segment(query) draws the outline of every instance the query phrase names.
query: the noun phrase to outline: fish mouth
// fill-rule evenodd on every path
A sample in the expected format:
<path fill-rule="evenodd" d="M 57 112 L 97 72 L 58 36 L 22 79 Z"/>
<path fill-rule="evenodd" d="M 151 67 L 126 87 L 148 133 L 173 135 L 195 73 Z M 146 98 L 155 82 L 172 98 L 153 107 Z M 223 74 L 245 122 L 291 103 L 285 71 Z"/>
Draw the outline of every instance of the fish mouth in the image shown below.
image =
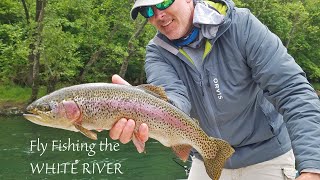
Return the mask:
<path fill-rule="evenodd" d="M 36 114 L 23 114 L 24 117 L 28 120 L 33 122 L 37 122 L 42 121 L 43 123 L 44 119 L 42 117 Z"/>
<path fill-rule="evenodd" d="M 47 125 L 51 123 L 45 118 L 44 118 L 37 114 L 23 114 L 24 118 L 25 118 L 29 121 L 36 124 L 43 126 L 49 126 Z"/>

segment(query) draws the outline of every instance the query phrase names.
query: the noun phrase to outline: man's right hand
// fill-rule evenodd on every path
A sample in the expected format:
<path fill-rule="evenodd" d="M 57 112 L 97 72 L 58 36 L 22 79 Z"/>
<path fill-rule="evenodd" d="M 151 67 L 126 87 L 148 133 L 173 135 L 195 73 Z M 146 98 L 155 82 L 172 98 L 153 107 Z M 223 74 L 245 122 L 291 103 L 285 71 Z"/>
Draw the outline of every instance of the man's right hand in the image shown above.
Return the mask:
<path fill-rule="evenodd" d="M 135 121 L 131 119 L 122 118 L 117 122 L 116 122 L 112 128 L 111 128 L 109 133 L 110 137 L 114 140 L 118 140 L 119 139 L 121 143 L 125 144 L 128 143 L 135 135 L 135 139 L 133 142 L 137 149 L 139 153 L 143 152 L 144 150 L 144 146 L 145 142 L 149 139 L 148 132 L 149 134 L 148 126 L 144 123 L 141 124 L 137 132 L 134 132 L 135 126 Z M 112 78 L 112 82 L 116 84 L 130 85 L 130 84 L 119 76 L 117 75 L 113 75 Z"/>

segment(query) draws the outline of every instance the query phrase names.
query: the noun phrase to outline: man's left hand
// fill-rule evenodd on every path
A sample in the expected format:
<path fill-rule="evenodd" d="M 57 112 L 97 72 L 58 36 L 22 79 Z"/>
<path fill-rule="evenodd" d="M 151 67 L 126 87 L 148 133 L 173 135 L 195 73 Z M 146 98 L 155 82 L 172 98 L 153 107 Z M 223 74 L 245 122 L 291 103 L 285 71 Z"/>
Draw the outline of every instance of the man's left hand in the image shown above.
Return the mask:
<path fill-rule="evenodd" d="M 301 173 L 301 175 L 295 180 L 320 180 L 320 174 L 314 173 L 305 172 Z"/>

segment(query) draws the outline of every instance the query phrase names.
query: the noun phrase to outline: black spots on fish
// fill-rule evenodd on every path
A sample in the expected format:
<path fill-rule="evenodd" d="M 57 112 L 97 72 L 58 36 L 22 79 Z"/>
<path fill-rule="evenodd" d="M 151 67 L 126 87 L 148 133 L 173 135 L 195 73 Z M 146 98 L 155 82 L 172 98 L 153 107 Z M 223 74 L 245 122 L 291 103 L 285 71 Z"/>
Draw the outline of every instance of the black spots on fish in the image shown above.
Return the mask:
<path fill-rule="evenodd" d="M 216 154 L 219 150 L 218 146 L 217 145 L 213 146 L 210 150 L 210 151 L 207 152 L 211 155 L 216 155 Z M 210 143 L 209 142 L 208 147 L 210 147 Z"/>
<path fill-rule="evenodd" d="M 133 119 L 145 122 L 149 122 L 151 126 L 153 126 L 157 129 L 161 129 L 165 128 L 165 132 L 168 133 L 174 130 L 175 127 L 185 128 L 186 131 L 191 132 L 193 127 L 190 128 L 190 123 L 184 121 L 191 119 L 184 115 L 182 111 L 170 104 L 165 102 L 160 99 L 135 88 L 131 87 L 112 85 L 107 85 L 109 86 L 89 87 L 81 89 L 76 93 L 78 97 L 76 102 L 82 105 L 86 116 L 91 117 L 90 119 L 102 119 L 104 115 L 104 117 L 125 115 Z M 151 123 L 152 121 L 157 121 L 153 123 Z"/>
<path fill-rule="evenodd" d="M 215 143 L 215 141 L 214 141 L 208 137 L 202 137 L 197 139 L 197 142 L 200 143 L 199 145 L 202 150 L 201 155 L 202 153 L 203 157 L 211 159 L 211 158 L 215 157 L 219 150 L 219 144 Z"/>
<path fill-rule="evenodd" d="M 172 118 L 173 117 L 175 119 L 179 119 L 180 118 L 178 114 L 171 111 L 168 111 L 168 112 Z"/>

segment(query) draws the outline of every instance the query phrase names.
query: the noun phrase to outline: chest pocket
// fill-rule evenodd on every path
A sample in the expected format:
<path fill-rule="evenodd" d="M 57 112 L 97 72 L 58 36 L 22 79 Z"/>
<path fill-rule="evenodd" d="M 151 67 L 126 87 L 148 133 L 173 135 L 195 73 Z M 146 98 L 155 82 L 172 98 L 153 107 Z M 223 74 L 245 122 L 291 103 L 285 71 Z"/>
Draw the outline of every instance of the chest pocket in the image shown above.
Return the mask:
<path fill-rule="evenodd" d="M 208 85 L 207 90 L 208 94 L 211 94 L 211 97 L 215 106 L 216 115 L 224 118 L 225 120 L 230 119 L 235 119 L 239 114 L 243 112 L 248 105 L 254 101 L 255 97 L 259 90 L 258 86 L 252 79 L 250 70 L 244 65 L 240 65 L 235 62 L 232 62 L 229 58 L 229 62 L 224 61 L 224 63 L 222 59 L 216 59 L 213 61 L 207 63 L 210 64 L 205 66 L 207 80 Z"/>

